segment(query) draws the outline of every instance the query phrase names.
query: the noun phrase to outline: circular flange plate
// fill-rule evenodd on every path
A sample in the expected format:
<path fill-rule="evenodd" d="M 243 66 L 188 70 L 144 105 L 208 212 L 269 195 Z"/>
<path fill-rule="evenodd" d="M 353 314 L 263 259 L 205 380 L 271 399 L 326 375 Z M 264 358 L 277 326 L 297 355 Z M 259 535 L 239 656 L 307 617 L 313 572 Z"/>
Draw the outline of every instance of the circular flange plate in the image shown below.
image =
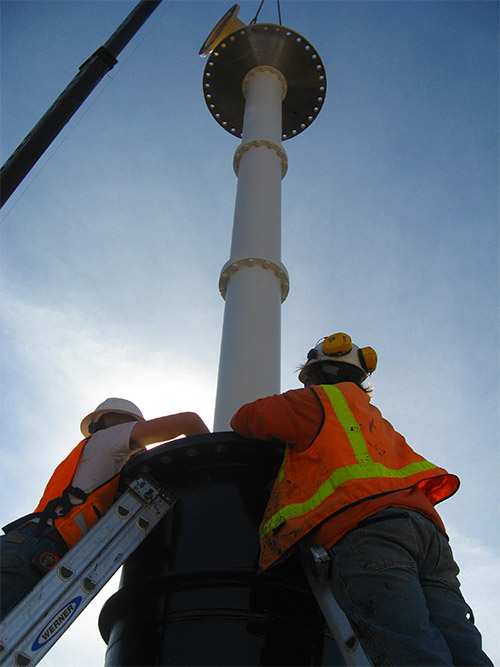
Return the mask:
<path fill-rule="evenodd" d="M 302 36 L 286 27 L 273 24 L 254 24 L 238 30 L 227 36 L 210 54 L 203 77 L 204 96 L 209 110 L 217 122 L 230 133 L 238 137 L 242 136 L 245 101 L 241 86 L 245 75 L 255 67 L 266 65 L 278 69 L 284 76 L 287 82 L 287 92 L 283 102 L 282 137 L 285 140 L 297 135 L 311 124 L 318 114 L 323 104 L 326 92 L 326 78 L 323 63 L 312 45 Z"/>

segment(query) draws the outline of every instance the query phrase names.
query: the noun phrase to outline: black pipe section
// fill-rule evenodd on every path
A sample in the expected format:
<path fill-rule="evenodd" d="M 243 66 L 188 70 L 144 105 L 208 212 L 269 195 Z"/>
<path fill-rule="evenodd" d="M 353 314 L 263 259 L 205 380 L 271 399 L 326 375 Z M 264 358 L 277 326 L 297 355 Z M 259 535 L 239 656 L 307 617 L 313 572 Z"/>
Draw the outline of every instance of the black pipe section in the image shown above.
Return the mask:
<path fill-rule="evenodd" d="M 0 208 L 6 202 L 61 130 L 101 80 L 116 64 L 118 55 L 128 43 L 157 7 L 163 0 L 141 0 L 106 42 L 80 66 L 78 73 L 63 91 L 6 162 L 0 170 Z"/>
<path fill-rule="evenodd" d="M 149 474 L 163 484 L 168 484 L 179 497 L 175 506 L 124 564 L 119 591 L 106 602 L 100 614 L 99 629 L 108 646 L 105 666 L 161 666 L 314 665 L 346 665 L 328 629 L 298 561 L 294 556 L 267 572 L 257 574 L 259 548 L 258 529 L 269 495 L 269 484 L 277 473 L 283 457 L 283 443 L 246 440 L 232 433 L 215 433 L 176 440 L 154 448 L 129 463 L 121 477 L 133 479 L 139 472 Z"/>

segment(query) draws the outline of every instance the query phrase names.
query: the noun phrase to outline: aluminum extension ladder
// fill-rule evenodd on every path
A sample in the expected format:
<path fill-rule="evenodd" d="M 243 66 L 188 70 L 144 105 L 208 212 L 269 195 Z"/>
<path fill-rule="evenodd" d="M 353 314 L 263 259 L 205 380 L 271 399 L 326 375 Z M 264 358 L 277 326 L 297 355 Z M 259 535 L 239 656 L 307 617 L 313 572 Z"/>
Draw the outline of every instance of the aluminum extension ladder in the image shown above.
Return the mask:
<path fill-rule="evenodd" d="M 330 630 L 348 667 L 363 667 L 373 665 L 358 640 L 347 617 L 335 599 L 328 582 L 328 572 L 331 565 L 330 557 L 324 547 L 320 546 L 307 547 L 300 543 L 298 550 L 300 561 L 312 590 L 321 609 Z"/>
<path fill-rule="evenodd" d="M 161 487 L 149 476 L 139 475 L 106 513 L 78 543 L 65 554 L 48 574 L 44 576 L 27 596 L 12 610 L 0 624 L 0 664 L 18 667 L 31 667 L 37 664 L 56 642 L 157 523 L 166 515 L 177 499 L 169 489 Z"/>

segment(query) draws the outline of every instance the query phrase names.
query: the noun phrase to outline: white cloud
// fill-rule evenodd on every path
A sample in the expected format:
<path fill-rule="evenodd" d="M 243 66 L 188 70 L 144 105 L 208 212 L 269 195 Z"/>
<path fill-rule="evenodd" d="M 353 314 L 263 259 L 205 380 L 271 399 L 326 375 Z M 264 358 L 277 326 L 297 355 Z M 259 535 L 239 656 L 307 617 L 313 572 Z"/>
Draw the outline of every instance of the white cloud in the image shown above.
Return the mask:
<path fill-rule="evenodd" d="M 207 369 L 185 350 L 147 348 L 131 338 L 127 331 L 115 331 L 113 336 L 106 336 L 75 310 L 58 310 L 23 301 L 6 290 L 4 295 L 3 382 L 2 456 L 4 471 L 1 493 L 4 499 L 2 514 L 4 522 L 31 511 L 41 495 L 44 484 L 57 464 L 80 440 L 79 424 L 82 418 L 109 396 L 128 398 L 139 406 L 147 418 L 185 411 L 197 411 L 210 428 L 213 420 L 214 379 L 208 375 Z M 31 477 L 36 482 L 25 490 Z"/>

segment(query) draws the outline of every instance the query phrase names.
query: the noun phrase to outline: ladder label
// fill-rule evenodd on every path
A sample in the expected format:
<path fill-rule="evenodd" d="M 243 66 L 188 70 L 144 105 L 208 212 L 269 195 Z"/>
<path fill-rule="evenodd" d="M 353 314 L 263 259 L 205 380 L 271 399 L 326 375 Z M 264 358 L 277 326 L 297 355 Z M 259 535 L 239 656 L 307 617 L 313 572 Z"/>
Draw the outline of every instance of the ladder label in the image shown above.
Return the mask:
<path fill-rule="evenodd" d="M 82 596 L 77 596 L 65 605 L 48 621 L 35 640 L 30 650 L 35 651 L 41 648 L 58 633 L 65 628 L 68 623 L 71 623 L 71 619 L 77 610 L 82 600 Z"/>

